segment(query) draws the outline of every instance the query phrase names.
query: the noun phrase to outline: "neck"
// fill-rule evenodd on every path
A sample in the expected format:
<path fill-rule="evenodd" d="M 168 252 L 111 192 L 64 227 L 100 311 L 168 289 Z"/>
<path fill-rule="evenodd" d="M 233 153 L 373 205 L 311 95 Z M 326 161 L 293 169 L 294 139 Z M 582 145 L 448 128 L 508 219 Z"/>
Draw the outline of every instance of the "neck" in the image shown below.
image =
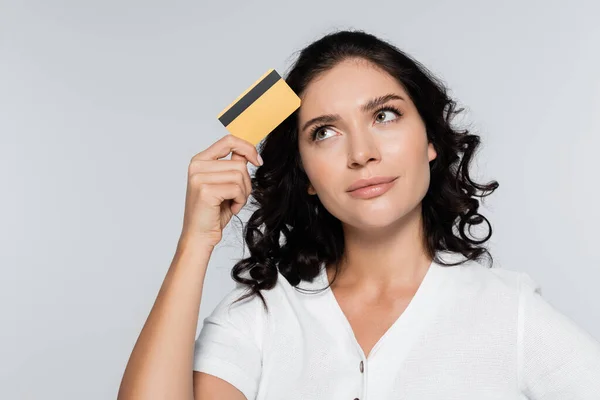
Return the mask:
<path fill-rule="evenodd" d="M 359 230 L 354 227 L 344 225 L 345 252 L 340 264 L 339 272 L 334 285 L 359 288 L 369 291 L 383 291 L 399 287 L 419 285 L 426 273 L 432 261 L 431 257 L 427 254 L 422 227 L 421 206 L 419 205 L 412 212 L 388 227 L 374 231 Z M 333 271 L 328 276 L 332 277 Z"/>

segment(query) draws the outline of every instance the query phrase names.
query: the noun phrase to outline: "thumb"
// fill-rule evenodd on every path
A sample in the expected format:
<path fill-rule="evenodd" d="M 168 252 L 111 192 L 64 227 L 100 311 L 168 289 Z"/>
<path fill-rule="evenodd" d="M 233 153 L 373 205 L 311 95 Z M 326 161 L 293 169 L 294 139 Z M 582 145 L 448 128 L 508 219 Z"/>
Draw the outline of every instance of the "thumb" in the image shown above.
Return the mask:
<path fill-rule="evenodd" d="M 249 160 L 246 157 L 237 153 L 232 153 L 231 156 L 231 160 L 243 160 L 247 162 Z"/>

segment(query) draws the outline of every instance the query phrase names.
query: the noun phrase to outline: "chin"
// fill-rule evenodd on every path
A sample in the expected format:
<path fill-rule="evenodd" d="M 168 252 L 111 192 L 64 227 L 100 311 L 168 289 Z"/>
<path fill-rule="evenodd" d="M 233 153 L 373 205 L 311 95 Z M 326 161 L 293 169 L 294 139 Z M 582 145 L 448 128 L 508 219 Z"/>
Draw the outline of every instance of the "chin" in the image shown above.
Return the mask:
<path fill-rule="evenodd" d="M 345 223 L 361 230 L 380 230 L 392 226 L 400 220 L 402 219 L 405 213 L 397 206 L 393 207 L 389 206 L 385 207 L 371 207 L 365 206 L 363 209 L 354 209 L 351 216 L 347 216 Z"/>
<path fill-rule="evenodd" d="M 354 225 L 362 230 L 379 230 L 384 229 L 393 225 L 398 219 L 391 219 L 389 214 L 380 218 L 374 217 L 366 218 L 359 220 L 361 221 L 356 221 Z"/>

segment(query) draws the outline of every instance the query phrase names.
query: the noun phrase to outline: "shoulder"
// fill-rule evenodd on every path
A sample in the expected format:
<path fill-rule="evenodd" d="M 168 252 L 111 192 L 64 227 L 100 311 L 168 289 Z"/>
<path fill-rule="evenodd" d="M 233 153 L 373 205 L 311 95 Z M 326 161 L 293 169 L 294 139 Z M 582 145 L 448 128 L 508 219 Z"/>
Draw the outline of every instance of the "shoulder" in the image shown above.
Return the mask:
<path fill-rule="evenodd" d="M 300 295 L 281 274 L 278 274 L 278 280 L 273 288 L 259 291 L 265 302 L 256 294 L 252 293 L 250 287 L 236 281 L 234 287 L 228 290 L 211 312 L 204 318 L 198 340 L 200 346 L 212 341 L 221 342 L 228 340 L 235 341 L 239 343 L 246 343 L 246 348 L 252 347 L 261 353 L 268 347 L 274 324 L 281 326 L 288 322 L 293 316 L 296 310 L 298 302 L 303 302 Z M 239 301 L 245 294 L 251 295 Z"/>
<path fill-rule="evenodd" d="M 442 268 L 448 268 L 448 275 L 451 276 L 456 286 L 456 290 L 462 292 L 464 296 L 473 297 L 483 300 L 494 301 L 508 305 L 518 303 L 524 292 L 529 293 L 536 292 L 541 295 L 541 289 L 538 283 L 526 272 L 511 268 L 507 268 L 495 266 L 489 266 L 480 261 L 469 260 L 459 265 L 448 267 L 442 266 Z"/>
<path fill-rule="evenodd" d="M 282 306 L 282 292 L 286 292 L 293 289 L 281 274 L 278 273 L 278 279 L 273 288 L 259 291 L 263 299 L 257 294 L 253 293 L 249 286 L 238 282 L 234 282 L 234 287 L 225 293 L 225 294 L 207 318 L 208 322 L 214 320 L 225 321 L 242 329 L 247 330 L 254 328 L 260 329 L 260 326 L 267 322 L 268 314 L 274 310 Z"/>
<path fill-rule="evenodd" d="M 218 377 L 228 382 L 237 388 L 248 398 L 254 398 L 258 387 L 261 373 L 263 348 L 265 344 L 264 335 L 264 320 L 261 299 L 254 296 L 235 302 L 242 296 L 247 293 L 246 286 L 236 283 L 235 287 L 227 292 L 208 316 L 204 318 L 200 332 L 195 342 L 194 349 L 193 370 L 203 372 Z"/>
<path fill-rule="evenodd" d="M 263 343 L 264 309 L 261 299 L 255 295 L 239 300 L 244 295 L 251 292 L 247 286 L 236 282 L 233 288 L 228 291 L 224 295 L 214 308 L 203 321 L 203 328 L 200 336 L 207 335 L 214 331 L 219 332 L 226 330 L 237 336 L 243 336 L 252 340 L 257 347 L 261 348 Z"/>
<path fill-rule="evenodd" d="M 236 315 L 242 315 L 255 317 L 260 314 L 267 311 L 262 300 L 258 295 L 252 292 L 249 286 L 236 281 L 233 288 L 228 291 L 216 307 L 215 312 L 225 313 L 229 316 Z M 283 293 L 294 289 L 279 271 L 277 274 L 277 280 L 274 286 L 270 289 L 265 289 L 259 291 L 269 309 L 278 307 Z M 252 294 L 242 300 L 236 301 L 246 294 Z"/>

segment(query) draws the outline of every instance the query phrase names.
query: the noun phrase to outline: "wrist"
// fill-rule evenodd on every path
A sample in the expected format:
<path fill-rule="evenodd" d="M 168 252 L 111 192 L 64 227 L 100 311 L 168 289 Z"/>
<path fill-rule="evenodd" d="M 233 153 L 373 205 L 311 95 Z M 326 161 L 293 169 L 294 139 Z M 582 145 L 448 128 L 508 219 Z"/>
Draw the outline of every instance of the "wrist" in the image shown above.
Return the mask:
<path fill-rule="evenodd" d="M 197 253 L 204 254 L 208 253 L 209 255 L 214 250 L 215 244 L 205 239 L 194 239 L 183 237 L 181 237 L 177 245 L 177 252 L 185 254 L 192 254 Z"/>

